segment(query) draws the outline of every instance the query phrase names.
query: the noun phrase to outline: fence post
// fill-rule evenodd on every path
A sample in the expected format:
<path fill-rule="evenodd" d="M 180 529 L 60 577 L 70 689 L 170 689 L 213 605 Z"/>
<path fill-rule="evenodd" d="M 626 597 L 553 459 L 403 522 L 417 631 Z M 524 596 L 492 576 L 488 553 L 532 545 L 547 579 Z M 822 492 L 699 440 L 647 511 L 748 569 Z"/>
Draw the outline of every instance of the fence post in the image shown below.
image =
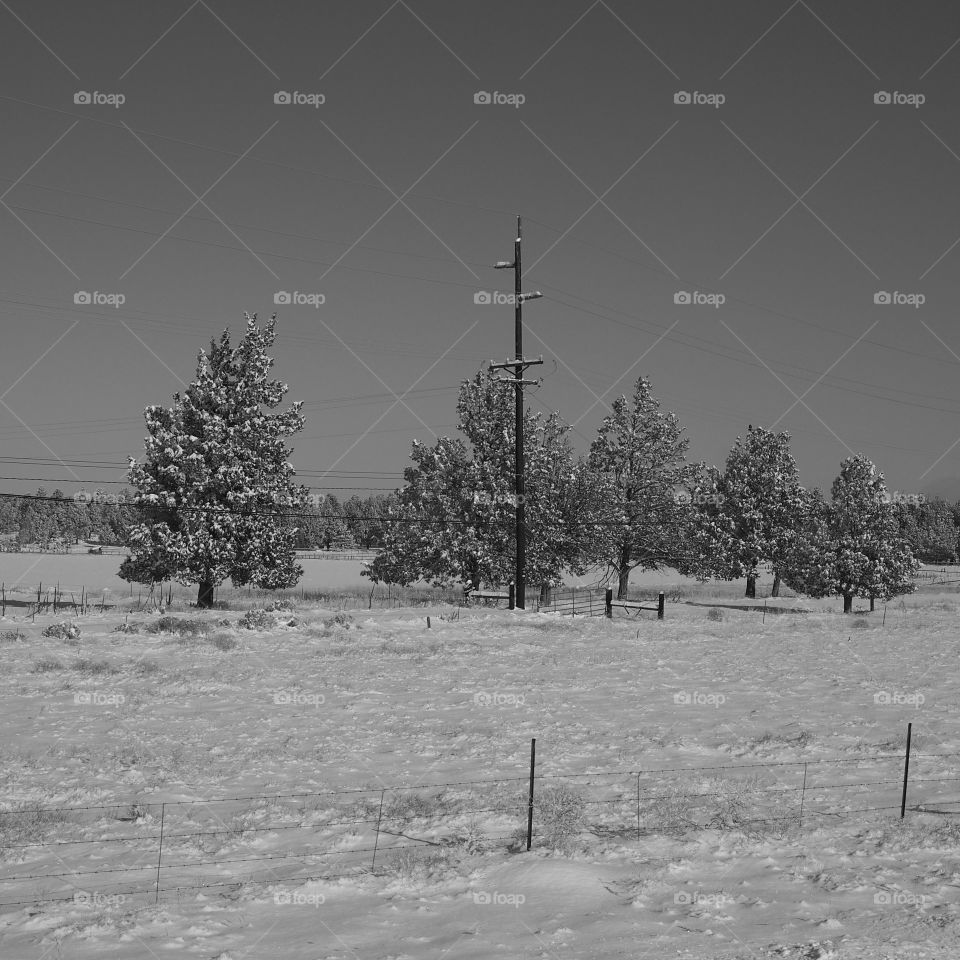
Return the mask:
<path fill-rule="evenodd" d="M 534 806 L 534 785 L 535 755 L 536 739 L 532 737 L 531 744 L 529 787 L 528 810 L 527 839 L 526 849 L 529 851 L 532 845 L 532 837 Z"/>
<path fill-rule="evenodd" d="M 607 588 L 605 592 L 605 614 L 607 618 L 612 618 L 612 601 L 613 593 L 612 588 Z"/>
<path fill-rule="evenodd" d="M 640 780 L 641 774 L 639 770 L 637 773 L 637 836 L 638 842 L 641 838 L 641 787 Z"/>
<path fill-rule="evenodd" d="M 803 806 L 804 808 L 805 791 L 807 779 L 807 770 L 808 764 L 804 761 L 804 766 L 802 790 L 798 825 L 802 828 Z"/>
<path fill-rule="evenodd" d="M 663 592 L 658 593 L 658 611 L 657 615 L 659 620 L 664 620 L 664 614 L 665 596 Z"/>
<path fill-rule="evenodd" d="M 165 812 L 165 803 L 161 803 L 161 825 L 159 842 L 157 868 L 156 883 L 155 904 L 159 902 L 160 882 L 160 878 L 162 851 L 162 846 L 164 830 Z"/>
<path fill-rule="evenodd" d="M 908 723 L 904 771 L 903 789 L 901 807 L 901 819 L 904 819 L 905 815 L 908 781 L 909 764 L 911 744 L 912 723 Z"/>
<path fill-rule="evenodd" d="M 377 822 L 376 833 L 371 866 L 371 870 L 373 870 L 375 866 L 375 861 L 379 838 L 379 832 L 382 818 L 382 814 L 384 802 L 385 788 L 381 790 L 381 795 Z"/>
<path fill-rule="evenodd" d="M 515 583 L 511 581 L 508 588 L 508 609 L 513 610 L 516 608 L 516 588 Z"/>

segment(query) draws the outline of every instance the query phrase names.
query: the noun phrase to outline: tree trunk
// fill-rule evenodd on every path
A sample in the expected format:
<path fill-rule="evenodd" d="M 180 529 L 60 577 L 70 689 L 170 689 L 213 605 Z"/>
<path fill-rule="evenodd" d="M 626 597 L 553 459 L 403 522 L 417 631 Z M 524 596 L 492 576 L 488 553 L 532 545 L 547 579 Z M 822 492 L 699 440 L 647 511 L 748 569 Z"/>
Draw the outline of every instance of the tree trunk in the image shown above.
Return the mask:
<path fill-rule="evenodd" d="M 875 599 L 872 595 L 870 598 L 870 611 L 874 613 L 875 605 Z"/>
<path fill-rule="evenodd" d="M 844 606 L 843 611 L 846 615 L 846 613 L 852 613 L 852 609 L 853 593 L 848 593 L 843 594 Z"/>
<path fill-rule="evenodd" d="M 747 577 L 745 597 L 755 599 L 756 597 L 756 583 L 757 577 L 754 575 Z"/>
<path fill-rule="evenodd" d="M 549 606 L 552 599 L 552 586 L 548 583 L 542 583 L 540 589 L 540 606 Z"/>
<path fill-rule="evenodd" d="M 771 597 L 779 597 L 779 592 L 781 584 L 781 577 L 779 571 L 775 569 L 774 574 L 774 579 L 771 592 Z"/>
<path fill-rule="evenodd" d="M 631 570 L 630 563 L 632 548 L 632 544 L 626 543 L 621 546 L 618 570 L 618 589 L 617 600 L 623 600 L 627 599 L 629 580 Z"/>
<path fill-rule="evenodd" d="M 212 608 L 214 603 L 214 582 L 211 580 L 202 580 L 199 585 L 199 589 L 197 603 L 197 608 Z"/>

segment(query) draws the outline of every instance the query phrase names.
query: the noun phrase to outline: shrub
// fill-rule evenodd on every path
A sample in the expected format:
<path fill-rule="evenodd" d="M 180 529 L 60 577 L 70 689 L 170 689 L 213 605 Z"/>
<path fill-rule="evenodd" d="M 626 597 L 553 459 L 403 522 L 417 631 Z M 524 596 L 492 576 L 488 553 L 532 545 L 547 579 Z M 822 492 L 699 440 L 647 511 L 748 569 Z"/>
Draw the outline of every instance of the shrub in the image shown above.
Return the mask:
<path fill-rule="evenodd" d="M 78 625 L 67 622 L 62 622 L 50 625 L 42 631 L 42 636 L 60 639 L 70 640 L 79 638 L 81 632 Z"/>
<path fill-rule="evenodd" d="M 722 621 L 723 617 L 723 612 L 716 608 L 711 608 L 707 614 L 707 618 L 712 621 Z"/>
<path fill-rule="evenodd" d="M 862 618 L 857 618 L 859 619 L 854 620 L 851 626 L 859 629 L 868 628 L 869 624 L 867 620 Z"/>
<path fill-rule="evenodd" d="M 564 784 L 544 789 L 535 799 L 534 827 L 536 835 L 545 840 L 553 850 L 566 850 L 583 827 L 585 810 L 585 800 L 579 792 Z"/>
<path fill-rule="evenodd" d="M 33 665 L 33 673 L 44 673 L 64 669 L 63 663 L 57 658 L 46 657 L 39 660 Z"/>
<path fill-rule="evenodd" d="M 238 643 L 237 639 L 231 634 L 224 632 L 219 632 L 214 634 L 209 638 L 209 642 L 218 649 L 225 652 L 232 650 L 237 647 Z"/>
<path fill-rule="evenodd" d="M 94 675 L 104 675 L 117 673 L 118 669 L 105 660 L 96 660 L 85 658 L 79 658 L 73 665 L 73 669 L 83 673 Z"/>
<path fill-rule="evenodd" d="M 273 612 L 291 612 L 296 609 L 296 602 L 291 598 L 279 598 L 274 600 L 268 609 Z"/>
<path fill-rule="evenodd" d="M 125 621 L 125 622 L 114 627 L 113 632 L 117 632 L 127 634 L 140 634 L 141 624 L 135 622 L 133 623 L 129 623 Z"/>
<path fill-rule="evenodd" d="M 257 630 L 265 630 L 275 625 L 275 618 L 265 610 L 260 608 L 255 608 L 248 611 L 238 620 L 238 626 L 246 629 Z"/>
<path fill-rule="evenodd" d="M 19 631 L 8 631 L 0 633 L 0 641 L 11 642 L 17 642 L 26 639 L 26 635 Z"/>
<path fill-rule="evenodd" d="M 201 636 L 207 631 L 209 624 L 201 619 L 180 618 L 169 616 L 163 616 L 156 622 L 146 627 L 147 632 L 152 634 L 165 633 L 172 633 L 181 636 Z"/>

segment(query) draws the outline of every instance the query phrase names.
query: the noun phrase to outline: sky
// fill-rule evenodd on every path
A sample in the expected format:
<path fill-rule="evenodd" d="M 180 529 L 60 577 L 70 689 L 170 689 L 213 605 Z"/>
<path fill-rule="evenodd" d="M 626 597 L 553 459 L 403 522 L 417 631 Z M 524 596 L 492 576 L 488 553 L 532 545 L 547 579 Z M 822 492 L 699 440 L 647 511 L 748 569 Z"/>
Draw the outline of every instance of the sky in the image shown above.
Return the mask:
<path fill-rule="evenodd" d="M 960 6 L 946 2 L 711 2 L 367 0 L 360 3 L 223 0 L 154 3 L 0 1 L 0 330 L 0 490 L 120 488 L 128 456 L 142 456 L 146 405 L 165 404 L 194 377 L 197 352 L 228 326 L 239 340 L 246 312 L 278 316 L 275 373 L 305 405 L 306 429 L 295 439 L 293 461 L 306 485 L 343 496 L 398 486 L 412 442 L 455 432 L 457 385 L 513 353 L 513 307 L 477 295 L 512 292 L 512 273 L 491 267 L 512 257 L 517 215 L 523 218 L 524 289 L 545 295 L 524 307 L 524 354 L 545 359 L 527 399 L 533 411 L 559 410 L 584 453 L 612 401 L 643 375 L 688 432 L 690 459 L 720 464 L 749 423 L 789 432 L 803 483 L 828 488 L 844 457 L 863 452 L 885 473 L 890 490 L 960 493 L 960 331 L 956 320 L 960 286 Z"/>

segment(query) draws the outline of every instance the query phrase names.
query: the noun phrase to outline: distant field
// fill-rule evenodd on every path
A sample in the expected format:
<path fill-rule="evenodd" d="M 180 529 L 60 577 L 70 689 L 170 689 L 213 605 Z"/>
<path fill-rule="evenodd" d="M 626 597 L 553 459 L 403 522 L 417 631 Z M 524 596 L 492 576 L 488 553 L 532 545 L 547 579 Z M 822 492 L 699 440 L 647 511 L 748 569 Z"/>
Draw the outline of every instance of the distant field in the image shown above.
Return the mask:
<path fill-rule="evenodd" d="M 131 596 L 131 585 L 117 576 L 122 557 L 118 555 L 0 553 L 0 579 L 8 592 L 35 592 L 39 584 L 51 588 L 59 584 L 61 591 L 79 594 L 82 586 L 90 595 L 106 594 L 107 600 Z M 685 599 L 743 597 L 745 585 L 743 580 L 699 582 L 668 570 L 663 572 L 635 571 L 630 580 L 632 594 L 650 594 L 673 587 L 681 590 Z M 300 559 L 305 572 L 296 592 L 345 591 L 370 591 L 370 580 L 361 576 L 362 564 L 359 560 L 317 559 Z M 926 583 L 932 578 L 960 578 L 958 568 L 945 568 L 941 565 L 925 567 Z M 603 571 L 597 569 L 581 577 L 570 577 L 566 586 L 596 586 Z M 758 580 L 758 598 L 769 595 L 772 578 L 763 574 Z M 195 589 L 174 585 L 174 595 L 193 596 Z M 794 593 L 784 588 L 781 596 L 790 597 Z M 140 589 L 135 584 L 132 592 L 135 597 Z M 951 593 L 958 584 L 947 587 Z M 231 593 L 229 585 L 222 593 Z M 828 608 L 833 601 L 823 601 Z"/>

